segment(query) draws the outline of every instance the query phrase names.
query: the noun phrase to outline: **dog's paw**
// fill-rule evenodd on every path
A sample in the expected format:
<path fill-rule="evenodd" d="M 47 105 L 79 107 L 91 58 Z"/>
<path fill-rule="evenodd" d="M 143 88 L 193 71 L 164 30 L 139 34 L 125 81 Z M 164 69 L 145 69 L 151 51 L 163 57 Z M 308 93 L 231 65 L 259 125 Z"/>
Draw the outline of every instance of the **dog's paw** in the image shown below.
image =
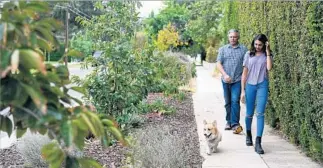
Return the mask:
<path fill-rule="evenodd" d="M 206 152 L 207 155 L 211 155 L 211 150 L 209 149 L 207 149 Z"/>

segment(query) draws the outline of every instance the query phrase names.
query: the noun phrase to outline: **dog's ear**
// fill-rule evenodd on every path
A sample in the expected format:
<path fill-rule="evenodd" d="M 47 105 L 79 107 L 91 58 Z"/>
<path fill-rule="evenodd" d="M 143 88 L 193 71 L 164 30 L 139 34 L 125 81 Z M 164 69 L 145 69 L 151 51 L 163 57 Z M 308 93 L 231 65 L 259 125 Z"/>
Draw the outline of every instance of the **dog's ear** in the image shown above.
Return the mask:
<path fill-rule="evenodd" d="M 207 124 L 206 120 L 203 120 L 203 124 L 206 125 Z"/>
<path fill-rule="evenodd" d="M 215 119 L 212 124 L 216 127 L 217 125 L 217 121 Z"/>

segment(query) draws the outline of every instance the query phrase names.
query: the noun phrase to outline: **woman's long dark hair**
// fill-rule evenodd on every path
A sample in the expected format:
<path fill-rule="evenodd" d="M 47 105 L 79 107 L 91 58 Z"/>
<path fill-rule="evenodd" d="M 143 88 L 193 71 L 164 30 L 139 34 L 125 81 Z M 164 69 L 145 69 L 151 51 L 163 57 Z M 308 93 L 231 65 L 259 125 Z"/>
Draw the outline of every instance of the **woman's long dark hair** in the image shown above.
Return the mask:
<path fill-rule="evenodd" d="M 266 45 L 265 45 L 268 40 L 269 39 L 265 36 L 267 35 L 261 34 L 257 34 L 259 35 L 256 35 L 251 44 L 250 51 L 250 56 L 255 56 L 256 50 L 254 44 L 256 40 L 258 40 L 262 42 L 264 46 L 263 45 L 262 51 L 266 54 L 265 50 L 266 52 Z"/>

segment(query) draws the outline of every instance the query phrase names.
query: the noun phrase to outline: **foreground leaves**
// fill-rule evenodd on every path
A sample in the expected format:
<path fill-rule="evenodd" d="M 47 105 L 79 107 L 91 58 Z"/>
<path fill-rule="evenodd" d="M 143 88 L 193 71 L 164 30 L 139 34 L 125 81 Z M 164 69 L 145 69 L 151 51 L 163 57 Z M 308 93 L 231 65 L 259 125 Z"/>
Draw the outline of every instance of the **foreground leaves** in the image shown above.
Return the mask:
<path fill-rule="evenodd" d="M 16 134 L 17 138 L 23 136 L 28 128 L 32 132 L 37 132 L 43 135 L 48 135 L 53 141 L 42 148 L 41 154 L 51 168 L 60 168 L 64 162 L 66 167 L 92 167 L 97 168 L 101 167 L 96 161 L 90 158 L 80 158 L 71 156 L 70 151 L 75 145 L 79 150 L 83 150 L 85 137 L 91 132 L 99 139 L 104 142 L 108 142 L 111 137 L 123 142 L 123 137 L 115 124 L 108 124 L 115 122 L 106 116 L 99 117 L 91 107 L 83 105 L 81 101 L 68 94 L 70 89 L 81 93 L 85 93 L 85 89 L 78 87 L 73 87 L 69 88 L 65 85 L 70 84 L 68 68 L 62 65 L 56 66 L 44 63 L 44 51 L 49 51 L 57 47 L 58 42 L 53 32 L 61 28 L 61 24 L 51 18 L 47 18 L 45 13 L 50 11 L 47 2 L 31 2 L 19 1 L 5 3 L 0 21 L 0 49 L 1 61 L 0 72 L 1 76 L 0 87 L 0 111 L 9 109 L 9 113 L 13 118 L 13 120 L 6 116 L 0 115 L 0 130 L 6 132 L 11 136 L 13 129 L 16 129 Z M 82 57 L 81 53 L 72 49 L 64 56 Z M 39 18 L 40 14 L 45 17 Z M 107 147 L 108 143 L 102 144 Z M 74 107 L 70 107 L 73 103 Z"/>

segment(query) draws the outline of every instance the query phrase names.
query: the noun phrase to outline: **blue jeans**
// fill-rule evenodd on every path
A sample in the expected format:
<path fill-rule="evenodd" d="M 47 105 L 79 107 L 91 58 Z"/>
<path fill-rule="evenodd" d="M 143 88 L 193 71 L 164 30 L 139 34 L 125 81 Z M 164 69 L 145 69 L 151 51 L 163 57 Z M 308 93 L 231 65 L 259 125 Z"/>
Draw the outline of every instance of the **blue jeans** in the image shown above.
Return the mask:
<path fill-rule="evenodd" d="M 257 136 L 261 137 L 263 133 L 264 127 L 264 114 L 268 98 L 268 90 L 269 84 L 268 80 L 265 79 L 264 81 L 256 85 L 246 84 L 245 92 L 246 102 L 246 116 L 245 120 L 246 124 L 246 128 L 247 130 L 251 130 L 252 121 L 254 113 L 256 106 L 257 124 Z"/>
<path fill-rule="evenodd" d="M 226 122 L 232 126 L 240 125 L 239 120 L 240 122 L 240 103 L 241 85 L 241 81 L 240 81 L 233 83 L 226 83 L 222 81 L 223 88 L 224 92 L 225 105 L 226 113 Z"/>

